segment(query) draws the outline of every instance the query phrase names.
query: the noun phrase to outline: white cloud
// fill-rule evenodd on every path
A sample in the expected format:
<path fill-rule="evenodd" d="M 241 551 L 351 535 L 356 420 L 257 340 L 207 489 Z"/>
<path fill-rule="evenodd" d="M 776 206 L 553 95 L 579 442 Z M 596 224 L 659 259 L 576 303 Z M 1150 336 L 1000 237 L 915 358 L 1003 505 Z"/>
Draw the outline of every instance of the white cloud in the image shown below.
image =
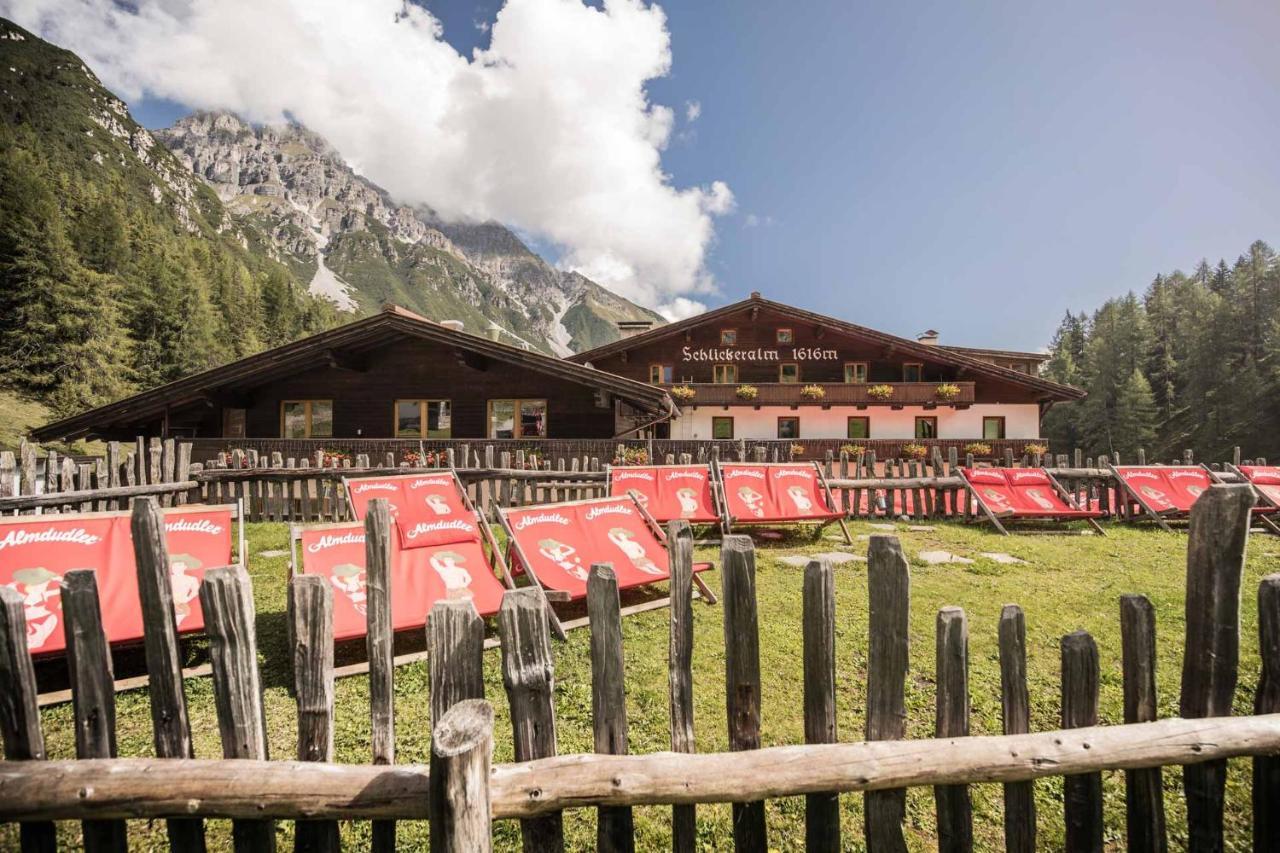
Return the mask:
<path fill-rule="evenodd" d="M 685 103 L 686 122 L 693 123 L 701 116 L 702 108 L 700 101 L 694 100 L 690 100 Z"/>
<path fill-rule="evenodd" d="M 397 0 L 157 0 L 124 6 L 109 0 L 0 0 L 4 15 L 80 55 L 109 87 L 128 99 L 156 95 L 202 109 L 232 109 L 251 121 L 278 122 L 288 114 L 324 136 L 365 174 L 405 202 L 428 204 L 448 218 L 496 219 L 563 248 L 561 262 L 638 301 L 675 312 L 695 310 L 689 296 L 715 291 L 705 260 L 714 238 L 714 218 L 733 210 L 733 193 L 719 180 L 702 187 L 674 187 L 660 164 L 676 118 L 672 108 L 650 103 L 644 85 L 670 71 L 671 50 L 664 12 L 639 0 L 607 0 L 601 10 L 574 0 L 508 0 L 492 25 L 490 47 L 464 58 L 442 40 L 440 25 L 424 8 Z M 684 112 L 692 122 L 695 101 Z"/>
<path fill-rule="evenodd" d="M 771 227 L 776 224 L 775 218 L 768 215 L 760 215 L 753 213 L 748 213 L 745 217 L 743 223 L 743 227 L 748 228 L 767 227 Z"/>

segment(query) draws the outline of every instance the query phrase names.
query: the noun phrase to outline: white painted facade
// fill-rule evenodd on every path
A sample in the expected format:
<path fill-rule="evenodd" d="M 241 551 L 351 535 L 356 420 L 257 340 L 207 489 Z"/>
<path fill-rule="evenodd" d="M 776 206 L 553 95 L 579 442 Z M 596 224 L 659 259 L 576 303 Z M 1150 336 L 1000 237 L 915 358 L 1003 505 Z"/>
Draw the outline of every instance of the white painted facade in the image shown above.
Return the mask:
<path fill-rule="evenodd" d="M 983 436 L 983 417 L 1005 417 L 1005 439 L 1039 439 L 1039 405 L 1032 403 L 1013 404 L 975 404 L 960 410 L 943 406 L 927 410 L 921 406 L 907 406 L 898 411 L 886 406 L 870 406 L 863 410 L 850 406 L 823 409 L 819 406 L 801 406 L 796 409 L 785 406 L 764 407 L 703 405 L 696 408 L 685 407 L 681 415 L 671 422 L 671 439 L 712 439 L 712 417 L 729 417 L 734 418 L 734 438 L 751 439 L 777 439 L 778 417 L 798 417 L 800 421 L 800 439 L 841 439 L 847 437 L 847 419 L 852 416 L 868 417 L 870 421 L 870 439 L 910 439 L 915 437 L 916 416 L 937 417 L 938 438 L 978 440 Z"/>

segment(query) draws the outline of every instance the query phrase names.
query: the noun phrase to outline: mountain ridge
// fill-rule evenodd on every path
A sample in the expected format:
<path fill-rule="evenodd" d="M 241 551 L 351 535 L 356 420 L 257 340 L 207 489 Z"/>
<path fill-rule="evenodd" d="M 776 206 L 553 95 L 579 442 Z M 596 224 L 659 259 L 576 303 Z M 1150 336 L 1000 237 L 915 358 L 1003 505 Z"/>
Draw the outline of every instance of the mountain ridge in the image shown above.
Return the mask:
<path fill-rule="evenodd" d="M 471 331 L 496 334 L 500 339 L 565 355 L 618 337 L 612 322 L 622 319 L 664 320 L 576 273 L 555 269 L 502 224 L 441 221 L 429 207 L 398 204 L 389 192 L 356 172 L 324 137 L 299 124 L 275 125 L 252 124 L 227 111 L 194 112 L 155 134 L 177 158 L 214 190 L 232 215 L 271 237 L 270 253 L 308 282 L 310 294 L 332 301 L 340 311 L 365 314 L 390 300 L 435 319 L 460 319 Z"/>

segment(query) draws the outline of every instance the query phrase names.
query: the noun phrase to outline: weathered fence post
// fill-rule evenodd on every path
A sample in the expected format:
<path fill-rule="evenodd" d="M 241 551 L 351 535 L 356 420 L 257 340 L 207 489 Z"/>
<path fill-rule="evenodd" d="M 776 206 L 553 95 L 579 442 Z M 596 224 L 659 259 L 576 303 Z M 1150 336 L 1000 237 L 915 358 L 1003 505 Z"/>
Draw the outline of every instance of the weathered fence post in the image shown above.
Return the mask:
<path fill-rule="evenodd" d="M 163 515 L 154 498 L 137 499 L 132 507 L 131 525 L 143 626 L 145 659 L 149 680 L 149 695 L 156 757 L 185 759 L 194 758 L 185 696 Z M 177 853 L 202 853 L 205 849 L 204 824 L 198 819 L 174 819 L 167 820 L 167 832 L 171 849 Z M 142 441 L 139 437 L 138 448 L 141 457 Z"/>
<path fill-rule="evenodd" d="M 835 698 L 835 606 L 834 571 L 829 559 L 810 560 L 805 569 L 803 587 L 803 665 L 805 724 L 805 741 L 809 744 L 834 743 L 838 740 Z M 807 851 L 838 851 L 840 847 L 839 796 L 836 792 L 806 795 L 805 847 Z"/>
<path fill-rule="evenodd" d="M 430 850 L 434 853 L 486 853 L 492 849 L 489 779 L 493 747 L 493 708 L 484 699 L 468 699 L 456 704 L 447 711 L 433 729 L 429 784 Z"/>
<path fill-rule="evenodd" d="M 1025 619 L 1021 608 L 1014 604 L 1007 604 L 1002 609 L 998 630 L 999 656 L 1000 661 L 1003 734 L 1026 734 L 1030 732 L 1029 698 L 1026 675 L 1026 650 Z M 1008 853 L 1032 853 L 1036 848 L 1036 818 L 1033 782 L 1016 782 L 1003 785 L 1004 810 L 1005 848 Z"/>
<path fill-rule="evenodd" d="M 969 715 L 967 621 L 964 611 L 960 607 L 948 606 L 939 610 L 936 621 L 936 661 L 937 671 L 935 737 L 967 737 L 969 733 Z M 972 849 L 972 809 L 967 785 L 942 785 L 934 787 L 940 851 L 967 851 Z"/>
<path fill-rule="evenodd" d="M 1273 574 L 1264 578 L 1260 584 L 1258 599 L 1260 652 L 1262 667 L 1254 705 L 1254 714 L 1280 714 L 1280 574 Z M 1253 759 L 1252 790 L 1254 850 L 1280 850 L 1280 814 L 1275 806 L 1280 802 L 1280 755 L 1258 756 Z"/>
<path fill-rule="evenodd" d="M 252 594 L 247 574 L 238 568 L 219 568 L 206 572 L 199 594 L 208 637 L 216 710 L 224 758 L 268 760 L 265 712 L 257 662 Z M 275 830 L 273 821 L 239 820 L 232 823 L 235 849 L 244 853 L 275 849 Z"/>
<path fill-rule="evenodd" d="M 545 599 L 540 588 L 528 587 L 505 592 L 497 620 L 501 638 L 503 681 L 508 696 L 513 729 L 515 760 L 520 762 L 553 756 L 557 753 L 553 696 L 554 672 Z M 523 850 L 527 853 L 564 850 L 562 814 L 556 813 L 521 820 Z"/>
<path fill-rule="evenodd" d="M 102 623 L 101 608 L 94 570 L 70 570 L 63 576 L 61 596 L 66 644 L 66 658 L 72 692 L 75 727 L 76 755 L 78 759 L 116 758 L 114 682 L 111 657 Z M 85 820 L 82 824 L 85 851 L 127 851 L 126 822 L 117 820 Z"/>
<path fill-rule="evenodd" d="M 1155 616 L 1151 602 L 1143 595 L 1128 594 L 1120 597 L 1124 710 L 1124 723 L 1153 722 L 1157 717 Z M 1163 853 L 1167 848 L 1161 768 L 1125 770 L 1127 849 L 1136 853 L 1143 851 Z"/>
<path fill-rule="evenodd" d="M 868 548 L 869 634 L 866 740 L 899 740 L 904 738 L 906 726 L 905 682 L 909 659 L 909 615 L 910 581 L 908 564 L 897 537 L 872 535 Z M 902 828 L 905 818 L 905 789 L 867 792 L 864 796 L 864 821 L 867 846 L 872 853 L 907 850 Z"/>
<path fill-rule="evenodd" d="M 669 679 L 671 746 L 672 752 L 689 753 L 695 751 L 692 669 L 693 645 L 692 569 L 693 535 L 691 526 L 685 521 L 671 521 L 667 527 L 670 577 L 669 586 Z M 672 846 L 674 853 L 693 853 L 696 846 L 696 807 L 692 805 L 674 805 L 672 809 Z"/>
<path fill-rule="evenodd" d="M 1061 662 L 1062 728 L 1067 729 L 1097 725 L 1099 668 L 1097 648 L 1091 636 L 1083 631 L 1077 631 L 1061 639 Z M 1102 774 L 1095 772 L 1064 777 L 1065 848 L 1070 851 L 1093 851 L 1101 853 L 1103 847 Z"/>
<path fill-rule="evenodd" d="M 370 501 L 366 511 L 365 528 L 366 559 L 367 651 L 369 666 L 369 681 L 371 724 L 371 747 L 374 765 L 390 765 L 395 763 L 393 637 L 390 582 L 391 536 L 389 505 L 385 499 L 378 498 Z M 372 824 L 372 849 L 377 853 L 392 853 L 396 848 L 396 827 L 394 821 L 378 820 Z"/>
<path fill-rule="evenodd" d="M 1187 719 L 1230 715 L 1238 675 L 1240 587 L 1254 495 L 1249 484 L 1220 484 L 1211 486 L 1192 506 L 1187 556 L 1186 628 L 1179 714 Z M 1225 788 L 1226 760 L 1216 760 L 1186 767 L 1183 772 L 1187 811 L 1189 848 L 1197 850 L 1222 850 L 1223 841 L 1223 800 Z"/>
<path fill-rule="evenodd" d="M 484 699 L 483 662 L 484 622 L 479 616 L 471 599 L 442 599 L 433 605 L 427 619 L 426 638 L 429 653 L 431 718 L 434 725 L 439 723 L 451 707 L 465 700 Z"/>
<path fill-rule="evenodd" d="M 587 608 L 589 617 L 594 748 L 597 753 L 622 755 L 628 753 L 628 730 L 624 683 L 625 674 L 619 594 L 616 577 L 611 564 L 592 564 L 587 583 Z M 634 827 L 631 807 L 599 807 L 597 826 L 597 851 L 634 851 Z"/>
<path fill-rule="evenodd" d="M 287 608 L 290 627 L 292 668 L 298 713 L 297 728 L 297 759 L 303 761 L 332 762 L 334 757 L 334 709 L 335 705 L 332 594 L 329 583 L 320 575 L 300 574 L 289 581 Z M 295 853 L 336 853 L 340 848 L 338 823 L 334 821 L 297 821 L 295 828 Z"/>
<path fill-rule="evenodd" d="M 5 760 L 10 761 L 44 760 L 46 756 L 38 705 L 35 674 L 28 648 L 24 598 L 18 591 L 8 586 L 0 586 L 0 733 L 3 737 Z M 54 823 L 41 821 L 20 823 L 20 844 L 23 852 L 56 851 L 56 836 Z"/>
<path fill-rule="evenodd" d="M 722 559 L 723 608 L 729 748 L 733 751 L 758 749 L 760 745 L 761 699 L 758 622 L 755 586 L 755 558 L 752 540 L 747 535 L 723 536 Z M 767 832 L 764 801 L 732 804 L 735 848 L 739 851 L 763 851 L 767 849 Z"/>

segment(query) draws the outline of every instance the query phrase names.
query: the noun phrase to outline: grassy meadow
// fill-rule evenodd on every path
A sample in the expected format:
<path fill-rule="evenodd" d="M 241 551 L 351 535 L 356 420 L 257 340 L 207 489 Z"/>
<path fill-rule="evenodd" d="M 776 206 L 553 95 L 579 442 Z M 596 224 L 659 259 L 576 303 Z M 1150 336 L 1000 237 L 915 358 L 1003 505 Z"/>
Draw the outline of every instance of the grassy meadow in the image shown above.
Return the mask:
<path fill-rule="evenodd" d="M 934 617 L 945 604 L 962 606 L 969 618 L 972 727 L 975 734 L 1001 732 L 996 628 L 1002 604 L 1016 602 L 1026 610 L 1032 730 L 1056 729 L 1059 719 L 1059 637 L 1079 628 L 1092 633 L 1101 655 L 1101 721 L 1123 722 L 1118 596 L 1139 591 L 1151 598 L 1157 614 L 1160 714 L 1175 716 L 1183 645 L 1185 534 L 1108 527 L 1109 536 L 1024 535 L 1002 538 L 988 531 L 943 522 L 927 532 L 896 528 L 912 566 L 911 669 L 908 681 L 909 738 L 932 735 L 934 708 Z M 763 740 L 766 745 L 802 743 L 801 570 L 780 561 L 781 556 L 835 550 L 866 554 L 864 538 L 852 548 L 806 536 L 758 543 L 757 570 L 763 685 Z M 296 725 L 285 636 L 287 557 L 262 554 L 287 549 L 287 527 L 281 524 L 256 524 L 248 529 L 272 758 L 293 757 Z M 668 745 L 667 670 L 668 615 L 662 608 L 623 621 L 631 751 L 660 751 Z M 865 562 L 848 562 L 837 568 L 837 680 L 840 738 L 860 740 L 864 724 L 868 600 Z M 726 750 L 722 610 L 696 601 L 694 672 L 698 750 Z M 559 747 L 562 753 L 592 750 L 589 636 L 584 628 L 554 646 Z M 1236 713 L 1249 713 L 1259 667 L 1256 626 L 1256 591 L 1260 578 L 1280 567 L 1280 540 L 1258 534 L 1250 542 L 1242 605 L 1243 642 Z M 428 667 L 419 663 L 396 670 L 397 761 L 425 764 L 429 750 Z M 368 681 L 359 675 L 337 683 L 336 750 L 339 762 L 364 763 L 369 759 Z M 118 749 L 124 757 L 153 754 L 147 693 L 137 689 L 118 696 Z M 186 684 L 197 757 L 221 756 L 210 680 L 204 677 Z M 1249 848 L 1249 764 L 1238 760 L 1231 763 L 1228 796 L 1228 850 Z M 803 797 L 768 802 L 770 845 L 775 850 L 803 850 Z M 979 849 L 1002 849 L 1000 786 L 973 786 L 975 840 Z M 1061 849 L 1063 831 L 1061 779 L 1036 783 L 1041 848 Z M 511 761 L 510 726 L 496 649 L 485 655 L 487 696 L 497 709 L 496 761 Z M 917 788 L 908 794 L 908 838 L 912 849 L 936 849 L 932 792 Z M 698 807 L 699 840 L 707 851 L 731 847 L 730 806 L 716 805 Z M 637 849 L 670 848 L 668 807 L 636 809 Z M 50 758 L 74 756 L 70 705 L 45 710 L 43 722 Z M 1124 847 L 1123 775 L 1104 774 L 1108 847 Z M 1185 817 L 1179 769 L 1165 770 L 1166 807 L 1174 850 L 1185 846 Z M 595 813 L 578 809 L 564 817 L 570 850 L 594 848 Z M 861 849 L 862 797 L 841 797 L 845 849 Z M 162 824 L 132 821 L 129 836 L 134 849 L 160 849 L 166 841 Z M 939 549 L 975 559 L 973 564 L 924 565 L 917 553 Z M 496 849 L 519 850 L 518 824 L 506 820 L 495 825 Z M 345 823 L 341 832 L 349 849 L 368 848 L 369 824 Z M 426 823 L 400 824 L 402 847 L 425 848 Z M 209 821 L 210 849 L 230 849 L 229 822 Z M 117 661 L 117 676 L 136 673 L 141 654 L 125 651 Z M 70 850 L 81 843 L 78 824 L 61 824 L 62 843 Z M 981 552 L 1004 552 L 1027 561 L 1008 566 L 979 556 Z M 338 664 L 362 658 L 362 645 L 338 649 Z M 16 846 L 16 827 L 0 827 L 0 849 Z M 278 824 L 280 845 L 292 845 L 292 824 Z M 421 646 L 420 632 L 400 638 L 402 651 Z M 887 532 L 856 522 L 852 532 L 863 535 Z M 715 549 L 703 549 L 697 558 L 716 561 Z M 202 659 L 198 643 L 188 649 L 193 661 Z M 718 589 L 718 571 L 703 576 Z"/>

